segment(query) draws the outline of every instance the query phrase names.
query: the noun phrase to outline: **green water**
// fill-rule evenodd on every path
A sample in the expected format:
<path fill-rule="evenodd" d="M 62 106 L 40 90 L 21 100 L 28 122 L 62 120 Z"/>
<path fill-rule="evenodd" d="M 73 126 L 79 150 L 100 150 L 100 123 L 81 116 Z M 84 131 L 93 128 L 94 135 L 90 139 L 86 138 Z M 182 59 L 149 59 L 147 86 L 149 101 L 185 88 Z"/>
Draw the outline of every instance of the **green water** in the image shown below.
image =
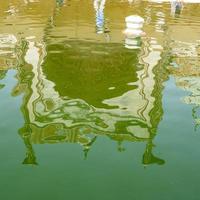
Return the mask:
<path fill-rule="evenodd" d="M 0 171 L 0 199 L 4 200 L 19 199 L 44 199 L 103 200 L 134 199 L 138 200 L 155 199 L 169 200 L 178 199 L 200 200 L 200 177 L 199 173 L 200 165 L 199 155 L 200 151 L 200 88 L 200 45 L 199 41 L 200 29 L 200 4 L 186 4 L 174 8 L 172 3 L 161 3 L 117 1 L 48 1 L 26 1 L 14 0 L 4 1 L 0 7 L 0 156 L 1 160 Z M 142 37 L 132 38 L 123 32 L 126 28 L 125 17 L 136 14 L 144 18 L 144 25 L 142 29 L 146 34 Z"/>

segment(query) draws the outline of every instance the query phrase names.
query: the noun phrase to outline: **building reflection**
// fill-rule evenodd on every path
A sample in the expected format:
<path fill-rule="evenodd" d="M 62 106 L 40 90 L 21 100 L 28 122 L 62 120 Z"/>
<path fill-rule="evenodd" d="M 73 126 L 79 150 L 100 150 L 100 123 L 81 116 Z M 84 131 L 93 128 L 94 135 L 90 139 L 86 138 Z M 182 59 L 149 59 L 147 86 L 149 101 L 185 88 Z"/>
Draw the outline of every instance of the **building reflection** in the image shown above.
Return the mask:
<path fill-rule="evenodd" d="M 18 55 L 20 58 L 19 53 L 16 52 L 17 46 L 17 39 L 14 35 L 10 34 L 0 34 L 0 70 L 7 70 L 8 68 L 12 68 L 16 66 L 17 65 Z M 19 50 L 20 52 L 20 49 Z"/>
<path fill-rule="evenodd" d="M 199 37 L 197 33 L 200 31 L 199 27 L 196 26 L 195 21 L 194 23 L 190 23 L 190 27 L 185 26 L 184 28 L 179 26 L 175 24 L 169 28 L 175 32 L 170 35 L 172 41 L 170 45 L 171 51 L 171 63 L 168 69 L 170 74 L 175 78 L 175 82 L 177 86 L 183 90 L 187 91 L 189 94 L 182 98 L 182 102 L 192 106 L 191 116 L 194 118 L 194 127 L 196 131 L 200 126 L 200 117 L 199 113 L 200 109 L 200 94 L 199 90 L 200 78 L 200 71 L 199 67 L 200 63 L 199 54 L 200 50 L 199 41 Z M 184 33 L 187 32 L 187 34 Z"/>
<path fill-rule="evenodd" d="M 187 91 L 189 94 L 181 99 L 183 102 L 192 106 L 192 110 L 191 114 L 194 120 L 195 125 L 194 127 L 196 131 L 200 126 L 200 97 L 199 87 L 200 81 L 200 72 L 197 66 L 199 66 L 200 61 L 196 57 L 196 62 L 195 59 L 191 60 L 186 57 L 184 58 L 180 58 L 179 56 L 178 61 L 180 62 L 176 63 L 172 62 L 172 66 L 168 67 L 170 72 L 175 78 L 176 85 L 183 90 Z M 174 69 L 174 64 L 178 66 Z"/>
<path fill-rule="evenodd" d="M 53 27 L 49 16 L 43 30 L 39 29 L 34 31 L 39 35 L 38 39 L 32 37 L 31 33 L 27 33 L 21 42 L 24 46 L 17 77 L 19 82 L 13 90 L 14 96 L 24 92 L 23 104 L 21 108 L 24 118 L 24 126 L 18 131 L 24 142 L 27 151 L 23 164 L 37 164 L 36 154 L 34 152 L 34 144 L 41 144 L 72 143 L 82 145 L 84 156 L 87 157 L 90 149 L 99 137 L 106 137 L 118 144 L 117 150 L 124 151 L 123 142 L 145 142 L 146 146 L 142 159 L 142 163 L 146 165 L 155 163 L 160 164 L 164 164 L 164 160 L 153 155 L 153 141 L 156 135 L 158 126 L 163 116 L 162 99 L 163 82 L 168 78 L 163 67 L 165 63 L 161 58 L 161 52 L 155 38 L 145 38 L 140 49 L 130 49 L 124 48 L 123 41 L 124 36 L 121 29 L 117 32 L 112 32 L 114 40 L 107 43 L 101 40 L 99 41 L 84 39 L 86 30 L 84 26 L 79 26 L 73 31 L 68 30 L 76 25 L 65 26 L 68 19 L 67 12 L 61 11 L 58 13 L 54 8 L 53 19 Z M 97 5 L 97 13 L 100 21 L 95 23 L 102 29 L 106 26 L 101 23 L 104 18 L 102 14 L 105 5 L 105 1 L 96 1 Z M 120 16 L 123 22 L 127 14 Z M 92 30 L 88 24 L 87 31 Z M 91 38 L 97 36 L 90 34 Z"/>

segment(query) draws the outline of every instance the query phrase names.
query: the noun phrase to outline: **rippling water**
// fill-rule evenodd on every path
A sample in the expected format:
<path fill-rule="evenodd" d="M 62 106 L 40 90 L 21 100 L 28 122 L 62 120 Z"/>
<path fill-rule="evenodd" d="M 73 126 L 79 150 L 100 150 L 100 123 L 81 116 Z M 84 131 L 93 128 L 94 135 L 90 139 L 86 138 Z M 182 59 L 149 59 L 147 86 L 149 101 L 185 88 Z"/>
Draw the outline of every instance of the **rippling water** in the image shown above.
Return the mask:
<path fill-rule="evenodd" d="M 13 0 L 11 1 L 2 1 L 0 7 L 0 156 L 1 160 L 0 173 L 1 177 L 0 186 L 0 199 L 6 199 L 99 199 L 164 199 L 169 200 L 177 198 L 195 200 L 199 200 L 200 133 L 200 4 L 188 3 L 183 3 L 179 1 L 165 2 L 94 0 L 57 1 L 33 0 Z M 140 30 L 142 34 L 133 38 L 125 20 L 129 15 L 138 15 L 145 21 Z"/>

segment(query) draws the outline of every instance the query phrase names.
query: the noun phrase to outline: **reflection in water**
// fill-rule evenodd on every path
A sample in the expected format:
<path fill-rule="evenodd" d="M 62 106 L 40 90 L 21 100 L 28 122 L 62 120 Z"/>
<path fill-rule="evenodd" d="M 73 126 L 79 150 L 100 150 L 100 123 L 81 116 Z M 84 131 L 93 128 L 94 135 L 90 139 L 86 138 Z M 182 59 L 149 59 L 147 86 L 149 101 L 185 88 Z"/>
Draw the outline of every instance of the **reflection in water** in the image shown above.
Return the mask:
<path fill-rule="evenodd" d="M 143 165 L 154 164 L 164 164 L 164 160 L 153 154 L 154 145 L 153 141 L 156 135 L 158 126 L 163 116 L 162 100 L 163 82 L 168 78 L 164 68 L 168 63 L 170 50 L 171 64 L 177 68 L 170 67 L 169 72 L 176 77 L 177 85 L 191 91 L 193 95 L 183 100 L 187 103 L 195 104 L 193 111 L 194 120 L 199 124 L 199 98 L 199 90 L 196 86 L 199 80 L 197 75 L 198 55 L 199 50 L 196 42 L 184 42 L 173 37 L 169 38 L 168 33 L 178 35 L 177 24 L 170 24 L 166 19 L 171 5 L 165 10 L 154 9 L 148 4 L 147 15 L 143 13 L 132 12 L 132 8 L 125 13 L 121 13 L 117 10 L 120 20 L 112 24 L 111 40 L 107 43 L 94 33 L 94 26 L 97 26 L 97 33 L 108 33 L 104 17 L 104 6 L 110 6 L 109 2 L 97 0 L 93 5 L 89 4 L 91 9 L 95 8 L 96 14 L 96 24 L 92 23 L 94 18 L 94 14 L 85 19 L 77 14 L 74 19 L 70 21 L 74 10 L 80 7 L 86 9 L 80 2 L 73 5 L 67 11 L 65 6 L 60 9 L 56 9 L 63 5 L 64 1 L 54 1 L 54 6 L 44 22 L 40 19 L 34 18 L 36 22 L 31 28 L 36 32 L 34 37 L 32 31 L 24 30 L 24 37 L 15 34 L 11 35 L 2 34 L 1 45 L 2 58 L 8 66 L 1 71 L 0 75 L 3 79 L 9 66 L 18 66 L 17 78 L 18 82 L 11 95 L 15 96 L 24 93 L 23 103 L 21 108 L 24 116 L 24 126 L 18 131 L 27 150 L 23 164 L 37 164 L 37 156 L 34 152 L 34 144 L 74 143 L 82 146 L 84 157 L 89 156 L 89 152 L 99 137 L 106 137 L 116 143 L 118 152 L 124 152 L 123 142 L 146 142 L 142 160 Z M 128 36 L 139 41 L 144 31 L 148 33 L 146 37 L 143 37 L 142 42 L 134 45 L 141 48 L 124 48 L 124 36 L 122 32 L 124 25 L 124 18 L 133 14 L 138 14 L 140 22 L 127 21 L 128 29 L 140 31 L 141 35 L 133 34 Z M 193 70 L 184 69 L 184 62 L 188 61 L 188 57 L 196 61 L 195 66 L 190 65 Z M 168 36 L 168 44 L 163 43 Z M 115 20 L 110 13 L 109 19 Z M 38 29 L 38 22 L 42 24 Z M 6 42 L 10 45 L 5 47 Z M 8 63 L 9 59 L 13 61 Z"/>
<path fill-rule="evenodd" d="M 189 95 L 181 99 L 184 103 L 189 104 L 193 106 L 192 113 L 192 115 L 194 119 L 195 124 L 195 128 L 197 131 L 197 129 L 200 125 L 200 118 L 199 114 L 200 104 L 200 93 L 199 89 L 200 79 L 200 72 L 199 67 L 200 61 L 199 56 L 200 48 L 198 38 L 199 40 L 199 36 L 194 35 L 193 30 L 190 28 L 187 35 L 184 34 L 184 40 L 188 40 L 185 42 L 181 41 L 181 37 L 177 38 L 177 36 L 176 35 L 172 35 L 173 42 L 171 42 L 171 65 L 168 67 L 169 71 L 175 78 L 176 83 L 178 87 L 189 92 Z M 178 28 L 177 28 L 176 32 L 180 37 L 183 30 Z"/>
<path fill-rule="evenodd" d="M 32 147 L 31 141 L 30 137 L 31 139 L 31 130 L 29 126 L 28 125 L 24 125 L 24 127 L 23 128 L 19 130 L 19 132 L 23 139 L 25 146 L 27 150 L 25 160 L 24 158 L 23 164 L 26 164 L 37 165 L 36 158 L 34 151 Z"/>
<path fill-rule="evenodd" d="M 0 70 L 0 81 L 4 79 L 6 75 L 7 71 L 8 70 Z M 4 88 L 5 86 L 6 85 L 0 82 L 0 90 Z"/>
<path fill-rule="evenodd" d="M 96 33 L 99 34 L 105 33 L 108 34 L 110 32 L 108 26 L 106 22 L 105 23 L 104 11 L 106 0 L 94 0 L 94 8 L 96 12 Z M 110 37 L 107 34 L 108 38 Z"/>
<path fill-rule="evenodd" d="M 164 160 L 154 156 L 152 153 L 153 145 L 152 141 L 149 141 L 147 144 L 145 152 L 143 156 L 143 161 L 142 161 L 144 165 L 155 164 L 155 163 L 161 165 L 165 163 L 165 162 Z"/>
<path fill-rule="evenodd" d="M 18 83 L 11 93 L 15 96 L 24 93 L 23 105 L 21 106 L 25 122 L 19 133 L 24 142 L 27 151 L 23 164 L 37 164 L 36 157 L 32 144 L 59 143 L 74 143 L 82 146 L 85 159 L 88 155 L 89 151 L 100 136 L 105 136 L 119 144 L 117 148 L 120 152 L 124 151 L 123 142 L 127 141 L 131 142 L 135 142 L 139 141 L 146 142 L 142 163 L 146 165 L 155 163 L 163 165 L 165 161 L 153 155 L 153 140 L 156 134 L 158 125 L 162 118 L 163 113 L 162 104 L 162 99 L 163 81 L 167 78 L 163 68 L 164 62 L 160 60 L 162 51 L 155 38 L 145 38 L 141 48 L 133 51 L 124 47 L 121 42 L 109 42 L 109 43 L 90 41 L 78 38 L 60 37 L 56 35 L 59 32 L 64 33 L 67 24 L 62 25 L 65 19 L 60 20 L 59 16 L 63 13 L 53 9 L 52 16 L 49 17 L 44 28 L 45 36 L 38 40 L 30 34 L 21 39 L 22 53 L 20 53 L 20 59 L 17 77 Z M 94 1 L 94 7 L 96 11 L 96 19 L 97 33 L 104 33 L 108 32 L 105 25 L 104 12 L 105 0 Z M 133 27 L 134 31 L 133 38 L 138 38 L 141 36 L 134 33 L 139 30 L 143 33 L 141 29 L 145 19 L 138 17 L 139 23 L 127 21 L 129 29 Z M 63 1 L 56 1 L 56 5 L 62 6 Z M 81 27 L 79 31 L 80 36 L 85 27 Z"/>
<path fill-rule="evenodd" d="M 171 0 L 171 14 L 173 17 L 178 16 L 180 15 L 183 8 L 183 4 L 182 0 Z"/>
<path fill-rule="evenodd" d="M 17 43 L 17 39 L 14 35 L 6 34 L 1 34 L 0 37 L 0 70 L 3 69 L 7 69 L 15 66 L 17 61 L 17 47 L 16 49 Z"/>

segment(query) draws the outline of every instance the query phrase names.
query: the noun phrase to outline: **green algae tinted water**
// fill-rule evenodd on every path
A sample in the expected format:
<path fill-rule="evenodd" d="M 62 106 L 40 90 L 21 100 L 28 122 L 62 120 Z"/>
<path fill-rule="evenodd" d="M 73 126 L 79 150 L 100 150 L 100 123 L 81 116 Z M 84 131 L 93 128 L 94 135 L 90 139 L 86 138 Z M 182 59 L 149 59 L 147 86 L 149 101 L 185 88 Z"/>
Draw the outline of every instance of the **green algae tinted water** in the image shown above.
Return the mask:
<path fill-rule="evenodd" d="M 15 199 L 26 200 L 44 199 L 103 200 L 122 199 L 151 200 L 160 199 L 164 200 L 183 199 L 198 200 L 200 195 L 200 177 L 199 173 L 200 165 L 199 155 L 200 151 L 200 56 L 200 19 L 199 4 L 188 4 L 174 1 L 166 3 L 157 2 L 107 1 L 103 0 L 83 1 L 44 1 L 14 0 L 1 2 L 0 11 L 0 157 L 1 161 L 0 170 L 0 199 L 8 200 Z M 143 33 L 137 37 L 133 36 L 125 19 L 131 15 L 138 15 L 145 21 L 140 29 Z"/>

